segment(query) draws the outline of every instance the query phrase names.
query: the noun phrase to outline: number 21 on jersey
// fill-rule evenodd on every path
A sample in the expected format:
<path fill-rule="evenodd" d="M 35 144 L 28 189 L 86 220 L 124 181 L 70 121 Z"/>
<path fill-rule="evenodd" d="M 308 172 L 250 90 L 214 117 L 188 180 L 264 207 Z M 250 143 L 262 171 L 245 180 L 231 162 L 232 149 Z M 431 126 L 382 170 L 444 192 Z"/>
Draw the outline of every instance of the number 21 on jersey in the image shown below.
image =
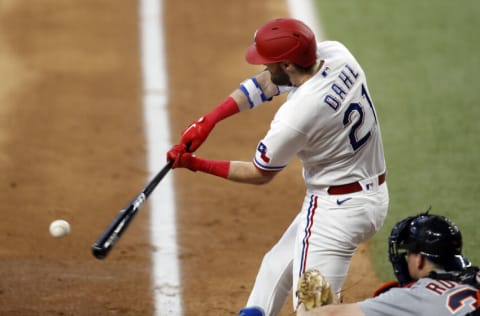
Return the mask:
<path fill-rule="evenodd" d="M 360 148 L 368 141 L 371 136 L 371 131 L 377 123 L 377 118 L 373 104 L 368 94 L 366 87 L 362 83 L 361 90 L 362 100 L 359 102 L 353 102 L 349 104 L 344 113 L 343 122 L 344 128 L 350 128 L 349 137 L 350 143 L 354 151 L 358 150 Z M 363 102 L 364 99 L 367 102 Z"/>

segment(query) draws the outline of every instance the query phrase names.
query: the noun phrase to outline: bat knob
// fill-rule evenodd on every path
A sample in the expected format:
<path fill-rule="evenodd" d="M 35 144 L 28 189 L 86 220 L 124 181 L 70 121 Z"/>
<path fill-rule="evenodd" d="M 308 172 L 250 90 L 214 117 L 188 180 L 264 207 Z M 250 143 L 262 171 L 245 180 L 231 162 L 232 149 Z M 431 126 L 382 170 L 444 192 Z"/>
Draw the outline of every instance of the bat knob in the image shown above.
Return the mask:
<path fill-rule="evenodd" d="M 108 248 L 102 247 L 96 244 L 94 244 L 91 248 L 93 256 L 98 259 L 101 260 L 105 258 L 108 254 L 111 248 L 109 246 Z"/>

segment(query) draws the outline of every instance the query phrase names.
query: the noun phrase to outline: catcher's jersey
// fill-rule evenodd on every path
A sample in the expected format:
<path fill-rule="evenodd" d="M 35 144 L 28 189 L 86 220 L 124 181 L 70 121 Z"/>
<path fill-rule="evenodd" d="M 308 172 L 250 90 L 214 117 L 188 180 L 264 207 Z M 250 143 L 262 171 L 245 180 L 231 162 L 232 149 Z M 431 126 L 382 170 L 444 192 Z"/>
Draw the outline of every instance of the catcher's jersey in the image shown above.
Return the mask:
<path fill-rule="evenodd" d="M 477 290 L 472 286 L 451 281 L 426 278 L 422 278 L 409 288 L 393 288 L 378 296 L 358 303 L 360 307 L 366 316 L 425 316 L 429 315 L 442 316 L 463 316 L 467 313 L 475 310 L 477 299 Z"/>
<path fill-rule="evenodd" d="M 265 137 L 259 142 L 254 160 L 255 165 L 262 170 L 279 171 L 296 155 L 302 160 L 305 183 L 309 189 L 323 189 L 329 186 L 353 182 L 379 175 L 385 171 L 384 152 L 378 120 L 368 89 L 364 71 L 348 49 L 340 43 L 335 41 L 318 42 L 317 58 L 325 61 L 320 70 L 311 78 L 299 87 L 291 88 L 285 102 L 278 110 Z"/>

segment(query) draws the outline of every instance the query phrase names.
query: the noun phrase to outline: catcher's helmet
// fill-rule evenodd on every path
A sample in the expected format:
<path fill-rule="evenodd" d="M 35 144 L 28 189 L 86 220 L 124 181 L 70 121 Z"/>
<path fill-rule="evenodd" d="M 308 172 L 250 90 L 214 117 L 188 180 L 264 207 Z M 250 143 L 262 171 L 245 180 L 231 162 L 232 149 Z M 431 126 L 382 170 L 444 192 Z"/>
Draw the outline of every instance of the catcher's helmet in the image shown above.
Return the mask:
<path fill-rule="evenodd" d="M 400 283 L 403 285 L 412 281 L 409 273 L 405 258 L 406 251 L 421 254 L 429 260 L 447 271 L 455 271 L 462 270 L 466 265 L 466 259 L 461 255 L 462 247 L 462 236 L 460 231 L 456 225 L 444 216 L 432 215 L 427 213 L 423 213 L 416 216 L 408 217 L 397 223 L 392 230 L 389 239 L 389 258 L 391 262 L 396 276 Z"/>
<path fill-rule="evenodd" d="M 314 64 L 316 60 L 316 42 L 314 33 L 308 26 L 299 20 L 288 18 L 278 18 L 270 21 L 263 25 L 255 32 L 254 43 L 249 46 L 246 53 L 246 60 L 252 64 L 268 64 L 285 61 L 286 62 L 291 62 L 302 67 L 306 68 Z"/>

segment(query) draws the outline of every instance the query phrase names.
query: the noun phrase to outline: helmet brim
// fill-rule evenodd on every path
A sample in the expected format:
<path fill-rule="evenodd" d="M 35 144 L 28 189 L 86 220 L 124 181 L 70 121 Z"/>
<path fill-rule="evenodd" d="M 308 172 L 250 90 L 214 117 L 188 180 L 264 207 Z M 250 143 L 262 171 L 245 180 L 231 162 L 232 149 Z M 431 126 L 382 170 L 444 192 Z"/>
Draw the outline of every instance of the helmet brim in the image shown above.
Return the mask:
<path fill-rule="evenodd" d="M 256 43 L 252 43 L 247 49 L 245 56 L 246 59 L 248 63 L 255 65 L 261 65 L 270 64 L 282 61 L 280 60 L 275 60 L 271 58 L 267 58 L 259 54 L 256 45 Z"/>

